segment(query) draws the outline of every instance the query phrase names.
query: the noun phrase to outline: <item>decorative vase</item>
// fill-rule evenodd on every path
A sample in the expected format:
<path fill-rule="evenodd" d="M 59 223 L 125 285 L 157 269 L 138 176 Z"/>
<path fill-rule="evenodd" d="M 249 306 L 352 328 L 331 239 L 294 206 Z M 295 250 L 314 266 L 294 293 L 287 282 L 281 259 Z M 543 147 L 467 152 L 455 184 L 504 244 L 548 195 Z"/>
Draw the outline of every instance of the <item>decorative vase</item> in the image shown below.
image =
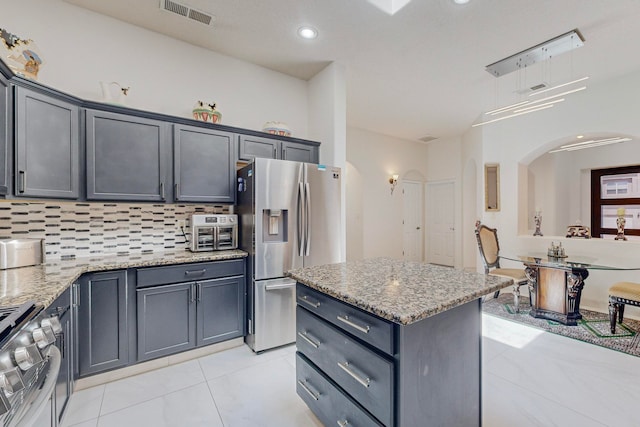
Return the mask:
<path fill-rule="evenodd" d="M 618 217 L 616 218 L 617 234 L 615 238 L 615 240 L 627 240 L 626 236 L 624 234 L 624 230 L 626 222 L 626 220 L 624 216 L 625 212 L 623 208 L 619 208 L 621 209 L 618 209 Z"/>
<path fill-rule="evenodd" d="M 534 230 L 533 236 L 543 236 L 541 229 L 542 215 L 541 211 L 537 210 L 534 215 L 535 231 Z"/>
<path fill-rule="evenodd" d="M 31 39 L 23 39 L 16 35 L 9 32 L 5 29 L 0 28 L 0 56 L 7 66 L 17 75 L 34 80 L 36 80 L 43 63 L 39 49 Z"/>
<path fill-rule="evenodd" d="M 291 130 L 288 125 L 282 122 L 274 121 L 264 123 L 262 131 L 272 134 L 282 136 L 291 136 Z"/>
<path fill-rule="evenodd" d="M 126 97 L 131 87 L 122 87 L 119 83 L 115 82 L 100 82 L 101 87 L 102 91 L 103 102 L 119 105 L 126 105 Z M 115 85 L 116 89 L 113 88 Z"/>

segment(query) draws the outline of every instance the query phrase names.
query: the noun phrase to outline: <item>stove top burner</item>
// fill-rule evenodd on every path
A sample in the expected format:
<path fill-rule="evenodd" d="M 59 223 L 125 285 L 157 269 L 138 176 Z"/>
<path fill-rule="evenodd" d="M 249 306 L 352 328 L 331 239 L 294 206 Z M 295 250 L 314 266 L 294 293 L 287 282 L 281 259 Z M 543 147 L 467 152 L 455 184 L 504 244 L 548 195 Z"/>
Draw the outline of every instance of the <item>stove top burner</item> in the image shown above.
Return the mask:
<path fill-rule="evenodd" d="M 31 300 L 20 305 L 4 307 L 0 307 L 0 344 L 4 343 L 5 339 L 13 332 L 15 328 L 19 326 L 36 314 L 38 306 Z"/>

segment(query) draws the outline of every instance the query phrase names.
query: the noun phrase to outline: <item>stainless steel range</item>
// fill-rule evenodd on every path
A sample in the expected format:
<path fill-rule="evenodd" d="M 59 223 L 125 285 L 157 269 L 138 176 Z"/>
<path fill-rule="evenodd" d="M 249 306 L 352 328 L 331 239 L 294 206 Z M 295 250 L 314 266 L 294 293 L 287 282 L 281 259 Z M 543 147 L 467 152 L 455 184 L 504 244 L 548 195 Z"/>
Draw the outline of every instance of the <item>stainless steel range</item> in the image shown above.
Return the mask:
<path fill-rule="evenodd" d="M 57 315 L 50 316 L 41 307 L 31 301 L 20 305 L 0 308 L 0 425 L 7 427 L 33 425 L 50 403 L 50 398 L 55 387 L 61 362 L 60 352 L 54 344 L 57 335 L 62 329 Z"/>

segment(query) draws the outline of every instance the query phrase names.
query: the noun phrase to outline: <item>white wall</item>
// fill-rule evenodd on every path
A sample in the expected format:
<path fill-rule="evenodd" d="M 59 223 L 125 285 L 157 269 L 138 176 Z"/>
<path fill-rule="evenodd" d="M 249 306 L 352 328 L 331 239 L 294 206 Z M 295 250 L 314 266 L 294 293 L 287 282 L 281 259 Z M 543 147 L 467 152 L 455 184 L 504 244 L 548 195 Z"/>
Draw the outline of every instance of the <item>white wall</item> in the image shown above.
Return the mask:
<path fill-rule="evenodd" d="M 285 122 L 292 128 L 293 136 L 308 138 L 307 82 L 194 46 L 69 4 L 59 0 L 22 0 L 18 1 L 4 1 L 2 5 L 2 27 L 21 37 L 33 39 L 40 49 L 44 62 L 38 78 L 40 82 L 84 99 L 101 100 L 100 81 L 116 81 L 131 88 L 127 101 L 128 105 L 135 108 L 191 118 L 191 111 L 197 100 L 216 102 L 221 112 L 223 124 L 257 130 L 267 121 L 275 120 Z"/>
<path fill-rule="evenodd" d="M 400 179 L 414 179 L 427 176 L 427 145 L 382 135 L 359 129 L 347 128 L 347 160 L 353 167 L 348 169 L 349 177 L 356 175 L 357 179 L 347 181 L 347 195 L 357 197 L 356 201 L 347 199 L 348 232 L 347 237 L 347 258 L 361 256 L 365 258 L 384 256 L 395 258 L 402 258 L 403 233 L 402 226 L 402 192 L 397 190 L 391 195 L 388 179 L 393 173 L 400 174 Z M 361 221 L 361 233 L 348 231 L 357 225 L 357 221 Z M 362 241 L 357 240 L 361 234 Z"/>
<path fill-rule="evenodd" d="M 585 91 L 569 96 L 563 104 L 547 110 L 521 116 L 482 127 L 482 158 L 478 159 L 478 163 L 495 162 L 501 165 L 501 192 L 502 208 L 500 212 L 483 215 L 483 221 L 499 229 L 502 252 L 514 254 L 532 252 L 544 252 L 552 240 L 561 240 L 568 254 L 590 256 L 601 264 L 619 266 L 639 266 L 640 243 L 603 241 L 599 239 L 583 240 L 561 238 L 551 235 L 541 238 L 519 235 L 519 222 L 527 223 L 526 216 L 530 209 L 526 195 L 527 181 L 526 165 L 556 145 L 555 141 L 581 134 L 612 133 L 626 135 L 640 135 L 640 99 L 632 88 L 640 87 L 640 73 L 633 73 L 608 82 L 593 84 Z M 614 282 L 621 279 L 639 281 L 638 272 L 616 272 L 594 271 L 587 280 L 583 295 L 583 306 L 597 309 L 603 312 L 607 310 L 607 289 Z M 637 164 L 640 160 L 635 156 L 624 162 Z M 545 188 L 546 192 L 556 197 L 555 188 Z M 594 149 L 606 154 L 610 148 L 604 147 Z M 576 155 L 571 155 L 563 164 L 574 161 Z M 595 152 L 591 155 L 605 159 L 603 155 Z M 547 220 L 543 219 L 543 232 Z M 634 308 L 628 312 L 634 316 Z M 589 167 L 584 163 L 581 167 Z"/>

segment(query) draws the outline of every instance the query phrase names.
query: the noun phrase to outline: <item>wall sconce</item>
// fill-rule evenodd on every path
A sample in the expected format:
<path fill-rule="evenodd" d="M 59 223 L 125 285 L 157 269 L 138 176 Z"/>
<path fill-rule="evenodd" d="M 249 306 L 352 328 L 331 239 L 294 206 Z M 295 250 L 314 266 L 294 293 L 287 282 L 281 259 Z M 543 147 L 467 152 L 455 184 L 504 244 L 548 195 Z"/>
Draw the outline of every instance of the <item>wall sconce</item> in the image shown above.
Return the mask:
<path fill-rule="evenodd" d="M 392 195 L 395 188 L 396 187 L 399 176 L 398 174 L 394 174 L 389 178 L 389 182 L 391 185 L 391 195 Z"/>

